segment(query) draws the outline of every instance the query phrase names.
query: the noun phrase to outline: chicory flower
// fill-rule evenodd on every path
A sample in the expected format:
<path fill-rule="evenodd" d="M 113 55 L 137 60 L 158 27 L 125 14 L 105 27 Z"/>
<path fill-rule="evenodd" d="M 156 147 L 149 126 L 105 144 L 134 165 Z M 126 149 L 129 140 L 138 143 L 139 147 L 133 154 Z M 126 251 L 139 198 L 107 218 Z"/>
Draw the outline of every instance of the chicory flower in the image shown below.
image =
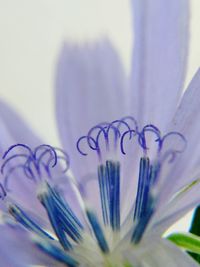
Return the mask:
<path fill-rule="evenodd" d="M 200 108 L 200 72 L 198 71 L 184 94 L 182 92 L 187 56 L 188 24 L 188 1 L 143 1 L 133 0 L 135 39 L 131 77 L 127 79 L 117 54 L 109 42 L 104 40 L 96 44 L 82 46 L 65 44 L 59 58 L 56 82 L 56 112 L 59 131 L 64 150 L 45 144 L 33 134 L 19 117 L 5 104 L 1 102 L 1 152 L 5 151 L 5 147 L 9 147 L 3 155 L 1 170 L 3 177 L 0 187 L 0 195 L 2 199 L 0 255 L 3 266 L 89 266 L 115 267 L 198 266 L 189 256 L 169 241 L 162 238 L 163 233 L 173 223 L 200 202 L 198 181 L 199 173 L 199 149 L 198 145 Z"/>

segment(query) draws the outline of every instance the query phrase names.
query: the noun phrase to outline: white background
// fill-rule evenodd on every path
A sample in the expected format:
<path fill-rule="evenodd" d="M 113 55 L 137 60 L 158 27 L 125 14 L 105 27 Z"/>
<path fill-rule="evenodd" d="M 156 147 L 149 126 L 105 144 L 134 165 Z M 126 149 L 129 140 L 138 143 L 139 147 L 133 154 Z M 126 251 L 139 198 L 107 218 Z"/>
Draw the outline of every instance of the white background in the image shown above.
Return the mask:
<path fill-rule="evenodd" d="M 56 59 L 63 40 L 84 41 L 92 40 L 104 36 L 109 36 L 119 51 L 127 71 L 130 65 L 130 55 L 132 42 L 130 4 L 129 0 L 0 0 L 0 97 L 13 106 L 42 137 L 46 143 L 58 145 L 59 143 L 55 126 L 54 111 L 54 98 L 53 91 Z M 188 0 L 191 4 L 191 39 L 188 72 L 186 80 L 186 85 L 196 70 L 200 65 L 200 0 Z M 179 224 L 179 228 L 183 229 L 187 226 L 186 219 Z"/>

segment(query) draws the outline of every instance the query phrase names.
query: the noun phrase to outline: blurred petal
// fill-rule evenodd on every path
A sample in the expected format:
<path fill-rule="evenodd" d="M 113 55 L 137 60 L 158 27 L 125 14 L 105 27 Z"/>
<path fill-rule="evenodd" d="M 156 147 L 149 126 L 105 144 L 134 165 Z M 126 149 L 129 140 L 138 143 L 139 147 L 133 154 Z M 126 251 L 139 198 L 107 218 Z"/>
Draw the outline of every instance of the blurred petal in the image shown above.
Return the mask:
<path fill-rule="evenodd" d="M 7 149 L 12 145 L 18 143 L 22 143 L 26 144 L 31 147 L 34 147 L 41 144 L 41 140 L 37 136 L 29 127 L 19 115 L 6 104 L 1 101 L 0 104 L 0 118 L 1 132 L 0 147 L 0 151 L 1 157 Z M 40 206 L 35 194 L 36 192 L 36 187 L 35 183 L 26 177 L 25 176 L 22 171 L 16 171 L 14 175 L 8 179 L 10 179 L 8 184 L 10 191 L 10 196 L 20 204 L 22 204 L 25 208 L 34 209 Z M 2 185 L 4 177 L 1 177 Z"/>
<path fill-rule="evenodd" d="M 199 184 L 195 186 L 194 186 L 178 196 L 178 197 L 174 198 L 171 202 L 166 205 L 161 207 L 161 208 L 155 215 L 149 227 L 149 228 L 153 227 L 153 231 L 157 231 L 155 232 L 159 235 L 162 235 L 168 228 L 180 219 L 184 217 L 191 210 L 199 205 L 200 201 L 199 188 Z"/>
<path fill-rule="evenodd" d="M 0 150 L 1 156 L 13 144 L 21 143 L 25 144 L 34 149 L 35 147 L 44 143 L 37 136 L 29 127 L 18 114 L 2 101 L 0 103 L 0 119 L 1 131 Z M 23 210 L 27 212 L 37 221 L 49 228 L 49 224 L 45 221 L 45 217 L 47 219 L 46 213 L 43 207 L 37 197 L 38 185 L 32 180 L 27 178 L 22 169 L 16 170 L 8 179 L 8 187 L 9 191 L 8 194 L 9 198 L 23 208 Z M 67 178 L 61 171 L 58 166 L 57 170 L 55 167 L 55 174 L 56 180 L 54 181 L 65 196 L 68 203 L 74 209 L 81 214 L 78 202 L 76 195 L 69 182 Z M 1 210 L 5 208 L 1 200 L 0 206 Z M 13 166 L 19 163 L 16 159 L 12 166 Z M 21 153 L 21 150 L 17 150 L 16 149 L 17 153 Z M 5 169 L 5 174 L 1 176 L 3 176 L 7 173 Z M 2 185 L 4 176 L 2 179 Z M 8 165 L 8 170 L 10 168 Z M 35 212 L 37 209 L 37 213 Z"/>
<path fill-rule="evenodd" d="M 134 40 L 134 44 L 131 85 L 132 95 L 131 102 L 131 106 L 137 119 L 142 121 L 142 123 L 152 123 L 156 125 L 162 130 L 173 114 L 175 110 L 180 95 L 184 80 L 186 64 L 186 60 L 188 47 L 188 17 L 189 9 L 187 0 L 167 0 L 133 0 L 134 26 L 135 31 Z"/>
<path fill-rule="evenodd" d="M 199 109 L 200 103 L 200 70 L 197 72 L 183 96 L 173 119 L 168 127 L 168 131 L 176 131 L 182 133 L 185 137 L 187 141 L 187 145 L 185 150 L 177 156 L 173 163 L 163 164 L 163 172 L 161 176 L 161 183 L 159 204 L 157 208 L 157 212 L 151 223 L 154 228 L 156 224 L 156 231 L 159 234 L 163 233 L 169 226 L 182 217 L 189 211 L 200 203 L 199 190 L 199 183 L 194 181 L 199 178 L 199 165 L 197 164 L 200 153 L 200 147 L 198 146 L 198 142 L 200 130 L 199 119 L 200 121 L 200 113 Z M 172 139 L 167 145 L 167 149 L 169 147 L 177 149 L 177 144 L 176 139 Z M 177 196 L 178 191 L 180 193 L 178 197 Z M 190 183 L 194 182 L 194 184 Z"/>
<path fill-rule="evenodd" d="M 102 122 L 110 122 L 126 115 L 125 106 L 125 78 L 121 63 L 116 52 L 108 41 L 102 41 L 98 43 L 82 45 L 65 44 L 60 55 L 58 65 L 56 83 L 56 112 L 59 131 L 62 143 L 65 149 L 69 154 L 71 158 L 71 165 L 73 173 L 80 179 L 85 175 L 96 170 L 97 158 L 94 151 L 89 151 L 88 147 L 86 151 L 89 155 L 84 157 L 77 151 L 76 144 L 77 140 L 82 136 L 87 134 L 90 128 Z"/>
<path fill-rule="evenodd" d="M 165 181 L 162 192 L 163 197 L 170 197 L 176 192 L 181 189 L 181 187 L 185 186 L 194 180 L 194 175 L 196 175 L 197 167 L 199 168 L 198 160 L 200 155 L 200 148 L 198 140 L 199 140 L 200 126 L 199 122 L 200 120 L 200 108 L 199 110 L 200 102 L 200 70 L 197 72 L 183 96 L 181 102 L 171 123 L 169 127 L 168 126 L 168 131 L 176 131 L 182 133 L 186 139 L 187 143 L 186 149 L 175 159 L 173 164 L 168 164 L 165 175 Z M 177 147 L 176 141 L 171 140 L 170 147 Z M 172 185 L 170 181 L 173 181 L 173 187 Z"/>
<path fill-rule="evenodd" d="M 152 244 L 152 247 L 147 250 L 142 257 L 143 259 L 143 263 L 145 267 L 164 267 L 162 266 L 169 267 L 197 267 L 198 265 L 189 255 L 184 252 L 183 252 L 176 246 L 170 242 L 166 240 L 161 240 L 161 239 L 156 241 L 156 243 Z"/>
<path fill-rule="evenodd" d="M 32 244 L 30 239 L 27 233 L 23 228 L 16 226 L 0 225 L 0 233 L 1 237 L 0 242 L 0 252 L 1 266 L 20 267 L 25 267 L 34 265 L 53 266 L 64 266 L 54 261 L 52 259 L 41 252 Z"/>
<path fill-rule="evenodd" d="M 0 100 L 0 119 L 2 124 L 3 124 L 7 131 L 10 138 L 8 141 L 5 135 L 2 139 L 1 137 L 1 153 L 3 149 L 4 151 L 9 147 L 7 146 L 13 145 L 13 141 L 16 143 L 23 143 L 28 145 L 32 147 L 34 147 L 41 144 L 41 140 L 32 130 L 17 113 L 15 110 L 14 110 L 4 102 Z"/>

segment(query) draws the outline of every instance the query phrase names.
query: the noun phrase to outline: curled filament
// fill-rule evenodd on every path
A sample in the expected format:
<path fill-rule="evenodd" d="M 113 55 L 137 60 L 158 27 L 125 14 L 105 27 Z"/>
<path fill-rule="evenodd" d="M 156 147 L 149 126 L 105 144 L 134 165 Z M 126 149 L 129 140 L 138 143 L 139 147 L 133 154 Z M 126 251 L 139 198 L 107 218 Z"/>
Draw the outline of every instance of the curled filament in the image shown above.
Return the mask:
<path fill-rule="evenodd" d="M 76 145 L 78 152 L 83 156 L 87 156 L 89 151 L 86 151 L 85 146 L 89 150 L 95 151 L 99 159 L 101 160 L 103 147 L 105 147 L 108 152 L 111 148 L 111 141 L 114 146 L 115 151 L 119 147 L 122 154 L 125 155 L 126 151 L 125 147 L 127 142 L 136 142 L 142 150 L 144 154 L 147 154 L 150 149 L 149 142 L 155 142 L 157 146 L 157 151 L 158 155 L 160 155 L 164 145 L 167 140 L 171 137 L 175 138 L 179 137 L 182 143 L 182 148 L 168 148 L 165 152 L 166 155 L 170 156 L 170 162 L 172 162 L 177 154 L 181 153 L 185 150 L 186 146 L 186 139 L 181 133 L 177 132 L 170 132 L 162 136 L 162 134 L 158 127 L 152 124 L 147 124 L 141 129 L 139 129 L 137 121 L 131 116 L 128 116 L 121 119 L 112 121 L 111 123 L 106 122 L 97 125 L 91 128 L 86 135 L 80 137 L 77 142 Z M 155 137 L 149 139 L 147 134 L 149 133 L 153 134 Z M 104 142 L 101 141 L 104 140 Z"/>
<path fill-rule="evenodd" d="M 4 186 L 9 192 L 8 185 L 8 181 L 10 176 L 17 170 L 21 169 L 23 174 L 29 179 L 34 181 L 41 180 L 46 173 L 48 178 L 52 178 L 52 172 L 54 168 L 58 165 L 58 162 L 62 161 L 64 166 L 61 172 L 66 172 L 69 167 L 69 158 L 66 152 L 58 148 L 53 147 L 49 145 L 43 144 L 38 146 L 33 149 L 26 145 L 22 144 L 16 144 L 12 146 L 4 153 L 3 158 L 4 161 L 1 167 L 1 172 L 4 177 Z"/>

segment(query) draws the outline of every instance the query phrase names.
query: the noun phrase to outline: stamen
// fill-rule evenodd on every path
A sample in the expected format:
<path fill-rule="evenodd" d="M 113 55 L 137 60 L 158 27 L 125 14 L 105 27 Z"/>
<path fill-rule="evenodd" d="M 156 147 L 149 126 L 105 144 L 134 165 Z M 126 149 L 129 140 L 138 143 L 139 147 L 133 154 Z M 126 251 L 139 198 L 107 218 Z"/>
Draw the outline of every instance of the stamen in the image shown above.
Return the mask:
<path fill-rule="evenodd" d="M 55 150 L 55 148 L 54 148 L 49 145 L 44 144 L 42 145 L 41 145 L 35 148 L 34 153 L 33 151 L 34 156 L 37 160 L 38 164 L 42 161 L 43 157 L 47 154 L 50 154 L 50 163 L 53 160 L 52 168 L 56 166 L 57 164 L 57 154 Z M 37 153 L 40 151 L 38 150 L 43 150 L 39 157 L 38 158 Z M 48 160 L 47 162 L 49 162 Z"/>
<path fill-rule="evenodd" d="M 144 217 L 140 218 L 138 222 L 137 223 L 132 235 L 131 240 L 132 243 L 137 244 L 139 243 L 149 222 L 154 211 L 152 201 L 148 201 L 151 202 L 147 205 L 149 206 L 146 213 L 145 212 Z"/>
<path fill-rule="evenodd" d="M 62 263 L 66 264 L 66 266 L 71 267 L 75 267 L 79 266 L 78 262 L 76 261 L 64 251 L 55 245 L 51 242 L 51 243 L 46 241 L 46 240 L 40 238 L 33 237 L 33 240 L 34 242 L 38 247 L 40 249 L 48 255 Z"/>
<path fill-rule="evenodd" d="M 55 203 L 55 207 L 58 214 L 59 219 L 60 217 L 60 222 L 67 233 L 73 240 L 77 242 L 81 240 L 82 239 L 80 231 L 83 230 L 83 226 L 82 225 L 69 206 L 66 202 L 56 190 L 52 188 L 48 185 L 49 190 L 51 193 Z"/>
<path fill-rule="evenodd" d="M 156 137 L 154 141 L 157 143 L 157 151 L 159 155 L 163 147 L 164 142 L 172 135 L 177 136 L 183 141 L 183 148 L 179 149 L 172 148 L 169 154 L 167 150 L 166 153 L 171 156 L 171 162 L 177 154 L 183 152 L 186 146 L 186 139 L 181 133 L 177 132 L 170 132 L 166 134 L 162 137 L 161 133 L 158 127 L 152 124 L 148 124 L 144 126 L 141 130 L 139 130 L 137 122 L 133 117 L 128 116 L 118 120 L 113 121 L 110 123 L 102 123 L 95 126 L 90 129 L 87 135 L 81 136 L 78 140 L 76 144 L 78 152 L 83 156 L 87 156 L 89 153 L 84 152 L 81 147 L 81 143 L 85 142 L 88 148 L 96 152 L 100 161 L 102 160 L 102 148 L 100 142 L 101 135 L 105 141 L 106 150 L 109 151 L 110 147 L 111 139 L 114 144 L 114 150 L 116 150 L 118 146 L 118 141 L 119 143 L 121 152 L 124 156 L 126 154 L 125 147 L 125 142 L 127 135 L 129 140 L 133 140 L 133 137 L 137 137 L 135 139 L 145 155 L 149 149 L 147 142 L 146 133 L 149 132 L 153 133 Z M 126 120 L 130 120 L 135 125 L 131 126 Z M 113 130 L 114 136 L 110 136 L 110 132 L 111 128 Z M 119 129 L 123 126 L 123 129 Z"/>
<path fill-rule="evenodd" d="M 22 169 L 24 174 L 28 179 L 32 179 L 34 182 L 35 178 L 31 170 L 32 169 L 30 169 L 22 164 L 18 164 L 13 167 L 9 168 L 9 171 L 8 169 L 7 173 L 4 178 L 4 187 L 8 193 L 9 191 L 10 193 L 10 190 L 8 186 L 8 181 L 13 172 L 15 172 L 16 169 L 20 169 L 20 168 Z M 3 172 L 2 174 L 4 174 Z"/>
<path fill-rule="evenodd" d="M 0 199 L 2 199 L 3 200 L 6 196 L 7 194 L 2 184 L 0 182 Z"/>
<path fill-rule="evenodd" d="M 149 173 L 150 180 L 149 182 L 150 186 L 155 185 L 155 184 L 157 181 L 157 180 L 161 166 L 159 162 L 158 162 L 154 163 L 154 164 L 150 166 L 150 175 Z"/>
<path fill-rule="evenodd" d="M 110 222 L 113 230 L 115 231 L 120 229 L 120 166 L 118 162 L 107 161 L 106 164 L 108 176 L 109 184 L 110 204 Z"/>
<path fill-rule="evenodd" d="M 138 136 L 139 136 L 139 140 L 138 138 L 139 143 L 144 150 L 146 151 L 148 149 L 147 144 L 145 133 L 147 132 L 151 132 L 155 134 L 156 135 L 156 139 L 155 142 L 158 142 L 158 152 L 161 148 L 161 133 L 159 129 L 155 126 L 153 124 L 149 124 L 145 126 L 144 126 L 142 130 Z"/>
<path fill-rule="evenodd" d="M 122 118 L 121 121 L 125 121 L 129 120 L 129 121 L 133 122 L 134 126 L 134 128 L 129 125 L 129 128 L 135 130 L 135 132 L 138 132 L 138 125 L 137 121 L 134 117 L 130 116 L 126 116 Z"/>
<path fill-rule="evenodd" d="M 134 214 L 134 220 L 138 220 L 143 217 L 146 211 L 147 202 L 149 193 L 149 187 L 150 183 L 149 176 L 150 163 L 148 158 L 141 158 L 140 161 L 139 177 L 137 190 L 136 201 L 135 209 Z"/>
<path fill-rule="evenodd" d="M 106 225 L 108 225 L 110 221 L 110 206 L 109 208 L 110 204 L 109 187 L 109 182 L 108 175 L 106 167 L 107 166 L 101 165 L 98 168 L 98 177 L 100 193 L 101 202 L 102 212 L 104 223 Z"/>
<path fill-rule="evenodd" d="M 50 220 L 55 232 L 64 248 L 67 249 L 71 248 L 70 242 L 66 239 L 65 233 L 76 242 L 78 242 L 82 239 L 81 232 L 83 228 L 83 227 L 73 212 L 68 205 L 62 198 L 59 193 L 48 184 L 46 183 L 45 187 L 46 185 L 45 191 L 39 194 L 39 198 L 46 210 Z"/>
<path fill-rule="evenodd" d="M 25 176 L 30 179 L 36 182 L 44 178 L 43 176 L 45 171 L 48 178 L 52 178 L 52 174 L 51 172 L 54 167 L 59 163 L 57 162 L 63 160 L 66 166 L 62 172 L 66 172 L 69 167 L 69 158 L 67 154 L 62 150 L 45 144 L 38 146 L 33 150 L 26 145 L 22 144 L 17 144 L 12 146 L 4 153 L 3 157 L 4 161 L 1 168 L 1 172 L 4 176 L 4 185 L 8 192 L 9 191 L 8 186 L 8 180 L 11 175 L 18 169 L 22 169 Z M 16 148 L 25 150 L 26 153 L 17 153 L 8 157 L 9 154 Z M 23 160 L 23 162 L 19 163 L 16 162 L 16 159 Z M 61 155 L 57 155 L 59 151 Z M 13 163 L 13 166 L 9 165 Z M 5 173 L 6 170 L 6 175 Z"/>
<path fill-rule="evenodd" d="M 174 161 L 177 155 L 184 152 L 187 146 L 187 141 L 186 139 L 181 133 L 177 132 L 170 132 L 168 133 L 162 137 L 161 142 L 161 149 L 162 149 L 164 144 L 169 137 L 172 136 L 180 138 L 180 141 L 182 141 L 182 147 L 178 149 L 178 148 L 173 147 L 173 148 L 167 150 L 162 157 L 160 161 L 162 162 L 168 159 L 168 162 L 171 163 Z M 172 144 L 173 146 L 173 143 Z"/>
<path fill-rule="evenodd" d="M 14 204 L 9 206 L 9 211 L 11 215 L 15 218 L 17 222 L 21 223 L 23 226 L 32 231 L 40 235 L 41 236 L 46 237 L 52 240 L 55 239 L 50 235 L 37 224 L 31 219 L 30 218 L 25 212 L 16 205 L 15 206 Z"/>
<path fill-rule="evenodd" d="M 118 231 L 120 228 L 120 164 L 117 162 L 108 161 L 107 160 L 106 165 L 100 165 L 98 169 L 98 176 L 101 199 L 102 212 L 105 226 L 109 223 L 114 231 Z"/>
<path fill-rule="evenodd" d="M 138 188 L 136 199 L 136 202 L 134 214 L 134 221 L 136 221 L 136 225 L 132 235 L 131 242 L 135 243 L 136 244 L 140 241 L 149 222 L 154 211 L 155 201 L 151 190 L 157 179 L 160 168 L 159 164 L 150 165 L 150 162 L 148 158 L 141 158 L 140 163 L 139 175 Z"/>
<path fill-rule="evenodd" d="M 130 140 L 134 137 L 138 136 L 140 134 L 134 130 L 129 130 L 125 132 L 124 132 L 122 136 L 121 135 L 120 147 L 122 154 L 126 155 L 124 154 L 126 154 L 124 147 L 125 138 L 128 134 L 129 136 L 129 140 Z"/>
<path fill-rule="evenodd" d="M 45 208 L 47 212 L 48 217 L 55 232 L 61 244 L 65 250 L 69 250 L 73 247 L 67 238 L 63 229 L 63 227 L 61 227 L 59 218 L 57 216 L 56 210 L 54 204 L 51 197 L 50 198 L 48 194 L 44 194 L 39 196 L 41 202 Z"/>
<path fill-rule="evenodd" d="M 101 227 L 96 216 L 91 210 L 87 209 L 86 212 L 88 219 L 91 225 L 95 236 L 99 245 L 99 246 L 103 253 L 107 253 L 109 252 L 109 248 L 103 232 Z"/>
<path fill-rule="evenodd" d="M 97 125 L 93 127 L 89 130 L 87 135 L 83 136 L 80 137 L 77 142 L 76 145 L 78 152 L 84 156 L 87 156 L 87 153 L 82 150 L 81 147 L 81 143 L 86 140 L 86 143 L 90 149 L 96 151 L 97 155 L 101 161 L 102 155 L 100 143 L 100 137 L 102 136 L 105 141 L 106 151 L 110 150 L 110 142 L 111 140 L 110 131 L 111 129 L 114 134 L 114 148 L 116 151 L 117 145 L 117 143 L 120 139 L 124 131 L 127 131 L 130 135 L 130 139 L 131 137 L 131 131 L 132 131 L 136 131 L 138 128 L 137 123 L 135 119 L 131 117 L 125 117 L 120 120 L 115 120 L 110 123 L 102 123 Z M 134 123 L 134 130 L 132 128 L 132 127 L 125 121 L 129 119 L 129 120 Z M 122 125 L 125 126 L 125 130 L 120 130 L 120 129 Z"/>

